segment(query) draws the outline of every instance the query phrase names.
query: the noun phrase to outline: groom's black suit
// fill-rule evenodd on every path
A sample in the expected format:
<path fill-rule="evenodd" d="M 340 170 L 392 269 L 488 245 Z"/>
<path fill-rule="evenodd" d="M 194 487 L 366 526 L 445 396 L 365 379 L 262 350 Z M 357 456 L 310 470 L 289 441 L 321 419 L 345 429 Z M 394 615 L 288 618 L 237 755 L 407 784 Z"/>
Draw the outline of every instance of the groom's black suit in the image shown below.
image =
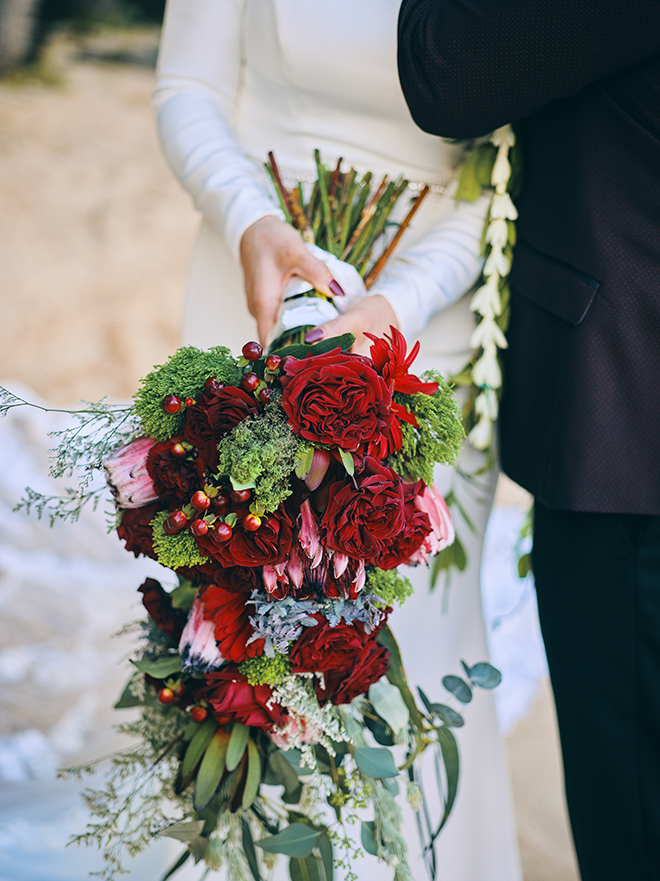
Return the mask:
<path fill-rule="evenodd" d="M 503 470 L 533 493 L 536 499 L 534 564 L 541 617 L 562 734 L 568 799 L 583 881 L 660 881 L 660 0 L 403 0 L 400 19 L 399 68 L 403 89 L 415 121 L 430 133 L 460 139 L 478 136 L 513 121 L 525 154 L 524 188 L 518 200 L 520 233 L 511 275 L 512 301 L 500 426 Z"/>

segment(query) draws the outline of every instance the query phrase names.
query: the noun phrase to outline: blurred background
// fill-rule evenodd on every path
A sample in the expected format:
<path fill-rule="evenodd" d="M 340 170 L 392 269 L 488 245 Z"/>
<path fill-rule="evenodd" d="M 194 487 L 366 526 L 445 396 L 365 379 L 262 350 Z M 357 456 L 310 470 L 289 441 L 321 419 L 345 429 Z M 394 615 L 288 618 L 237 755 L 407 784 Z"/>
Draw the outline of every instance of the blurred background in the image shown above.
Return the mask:
<path fill-rule="evenodd" d="M 187 265 L 198 221 L 188 196 L 181 190 L 160 154 L 150 100 L 163 0 L 0 0 L 0 383 L 11 390 L 50 407 L 74 406 L 78 400 L 127 400 L 151 365 L 162 362 L 179 344 L 179 320 Z M 114 537 L 106 538 L 103 512 L 87 512 L 78 527 L 48 525 L 12 511 L 27 483 L 47 491 L 47 431 L 59 427 L 61 416 L 23 409 L 13 411 L 0 426 L 0 685 L 4 691 L 0 719 L 0 777 L 5 793 L 0 821 L 0 881 L 76 881 L 100 863 L 97 855 L 75 850 L 56 862 L 69 833 L 85 825 L 76 787 L 54 782 L 54 768 L 98 756 L 110 748 L 111 705 L 128 673 L 117 664 L 131 648 L 126 639 L 109 640 L 109 634 L 139 614 L 135 589 L 153 564 L 128 557 Z M 502 729 L 507 736 L 526 881 L 578 881 L 561 788 L 561 768 L 552 700 L 547 682 L 531 581 L 516 578 L 514 547 L 529 499 L 523 491 L 502 477 L 488 535 L 484 566 L 484 603 L 494 663 L 505 672 L 497 697 Z M 133 877 L 149 881 L 158 869 L 145 864 Z"/>

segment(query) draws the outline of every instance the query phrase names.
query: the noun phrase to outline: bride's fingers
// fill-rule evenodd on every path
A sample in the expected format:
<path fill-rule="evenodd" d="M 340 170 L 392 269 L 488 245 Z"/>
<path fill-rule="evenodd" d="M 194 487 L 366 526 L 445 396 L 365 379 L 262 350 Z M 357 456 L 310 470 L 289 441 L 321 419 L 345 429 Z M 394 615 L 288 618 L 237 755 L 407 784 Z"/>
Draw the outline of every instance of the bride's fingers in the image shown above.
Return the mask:
<path fill-rule="evenodd" d="M 301 241 L 302 250 L 298 256 L 297 266 L 291 270 L 293 274 L 310 283 L 317 290 L 331 296 L 344 296 L 344 292 L 325 263 L 313 256 L 304 246 Z"/>
<path fill-rule="evenodd" d="M 307 333 L 305 339 L 311 343 L 346 333 L 353 333 L 356 339 L 352 350 L 359 354 L 369 355 L 371 343 L 364 335 L 366 331 L 381 337 L 388 332 L 391 325 L 398 326 L 396 315 L 386 298 L 378 294 L 357 300 L 353 306 L 342 315 L 314 328 Z"/>

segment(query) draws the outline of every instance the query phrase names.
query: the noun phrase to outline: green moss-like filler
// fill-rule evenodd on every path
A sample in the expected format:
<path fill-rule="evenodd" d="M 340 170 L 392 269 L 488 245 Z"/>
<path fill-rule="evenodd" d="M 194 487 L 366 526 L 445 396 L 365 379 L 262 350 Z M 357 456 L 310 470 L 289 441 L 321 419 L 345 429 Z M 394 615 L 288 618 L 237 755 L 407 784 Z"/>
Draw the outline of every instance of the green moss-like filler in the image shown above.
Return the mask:
<path fill-rule="evenodd" d="M 274 512 L 291 493 L 290 476 L 294 470 L 304 444 L 294 434 L 287 420 L 286 415 L 277 402 L 270 402 L 259 416 L 245 420 L 237 425 L 218 445 L 219 456 L 218 471 L 220 476 L 229 477 L 235 487 L 254 487 L 254 503 L 265 513 Z"/>
<path fill-rule="evenodd" d="M 238 668 L 239 672 L 246 676 L 249 683 L 254 686 L 263 685 L 276 685 L 283 681 L 290 672 L 291 664 L 287 655 L 276 652 L 272 659 L 265 655 L 248 659 L 240 664 Z"/>
<path fill-rule="evenodd" d="M 458 456 L 464 436 L 460 408 L 451 388 L 437 371 L 427 371 L 421 378 L 427 382 L 437 382 L 439 387 L 434 395 L 419 394 L 407 395 L 395 392 L 393 397 L 396 402 L 403 405 L 416 416 L 419 425 L 418 429 L 406 423 L 400 423 L 403 436 L 402 449 L 389 457 L 388 464 L 405 479 L 421 480 L 430 485 L 433 481 L 433 472 L 436 464 L 453 464 Z"/>
<path fill-rule="evenodd" d="M 385 606 L 393 606 L 395 602 L 401 605 L 413 594 L 414 590 L 412 584 L 408 578 L 400 574 L 396 569 L 388 570 L 382 570 L 378 568 L 372 568 L 368 569 L 366 587 L 368 592 L 377 596 L 382 600 Z"/>
<path fill-rule="evenodd" d="M 167 535 L 162 528 L 168 514 L 167 512 L 159 512 L 152 521 L 153 535 L 153 544 L 159 562 L 166 567 L 173 569 L 181 567 L 192 567 L 206 563 L 210 559 L 201 554 L 194 538 L 186 529 L 174 535 Z"/>
<path fill-rule="evenodd" d="M 185 408 L 174 414 L 167 414 L 161 406 L 165 396 L 172 394 L 178 395 L 183 402 L 188 397 L 195 398 L 202 390 L 208 377 L 214 377 L 227 384 L 238 385 L 242 374 L 229 350 L 224 347 L 214 347 L 208 350 L 202 350 L 189 346 L 178 349 L 165 364 L 155 367 L 141 382 L 141 387 L 133 398 L 135 410 L 143 425 L 146 435 L 162 441 L 180 432 L 185 414 Z"/>

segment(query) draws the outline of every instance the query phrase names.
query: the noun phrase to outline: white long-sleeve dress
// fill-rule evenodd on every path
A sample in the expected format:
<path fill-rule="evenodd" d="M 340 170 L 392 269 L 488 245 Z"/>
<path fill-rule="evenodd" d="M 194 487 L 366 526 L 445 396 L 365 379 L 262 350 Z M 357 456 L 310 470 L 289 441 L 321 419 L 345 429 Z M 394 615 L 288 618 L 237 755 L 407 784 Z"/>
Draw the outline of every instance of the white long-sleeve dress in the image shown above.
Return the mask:
<path fill-rule="evenodd" d="M 247 308 L 238 254 L 242 233 L 261 216 L 281 214 L 261 162 L 272 149 L 284 174 L 293 179 L 315 178 L 313 151 L 317 147 L 328 164 L 343 156 L 345 166 L 392 177 L 404 174 L 411 182 L 411 197 L 424 182 L 433 188 L 373 291 L 387 297 L 409 342 L 419 337 L 422 347 L 417 370 L 433 367 L 446 374 L 461 367 L 469 354 L 469 339 L 474 326 L 466 295 L 479 275 L 479 243 L 486 205 L 455 202 L 449 197 L 463 150 L 424 133 L 413 124 L 399 85 L 396 64 L 396 25 L 399 0 L 169 0 L 159 59 L 155 103 L 162 142 L 168 160 L 203 217 L 190 268 L 183 322 L 185 343 L 204 347 L 221 344 L 237 350 L 257 332 Z M 466 710 L 467 725 L 458 733 L 463 765 L 458 802 L 438 845 L 439 881 L 517 881 L 521 878 L 505 758 L 491 693 L 481 692 Z M 491 470 L 475 488 L 462 484 L 458 490 L 480 536 L 461 528 L 469 559 L 468 569 L 453 579 L 445 609 L 441 590 L 428 594 L 428 569 L 410 570 L 416 593 L 390 621 L 402 649 L 410 681 L 435 699 L 444 699 L 440 680 L 445 673 L 460 673 L 460 658 L 472 664 L 487 657 L 479 578 L 482 538 L 492 501 L 496 474 Z M 413 814 L 406 807 L 406 825 L 414 879 L 425 880 Z M 361 879 L 390 878 L 392 871 L 371 861 L 357 867 Z M 480 456 L 468 449 L 461 462 L 469 471 L 480 463 Z M 437 484 L 446 490 L 451 476 L 448 469 L 438 469 Z"/>

